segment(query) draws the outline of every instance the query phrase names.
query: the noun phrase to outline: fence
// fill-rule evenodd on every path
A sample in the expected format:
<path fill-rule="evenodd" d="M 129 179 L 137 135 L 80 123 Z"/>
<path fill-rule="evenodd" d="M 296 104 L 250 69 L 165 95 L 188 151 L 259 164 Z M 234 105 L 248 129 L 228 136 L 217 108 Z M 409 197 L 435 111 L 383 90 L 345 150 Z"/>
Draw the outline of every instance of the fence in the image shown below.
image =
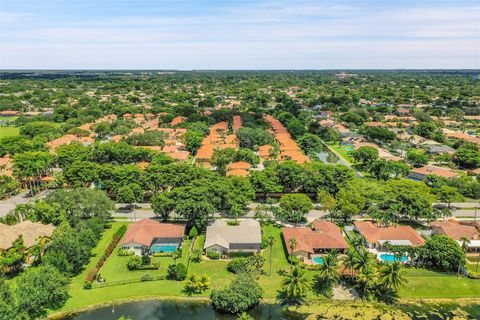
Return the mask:
<path fill-rule="evenodd" d="M 143 282 L 154 281 L 164 280 L 167 278 L 164 276 L 157 276 L 153 277 L 153 275 L 150 280 L 142 280 L 142 278 L 125 280 L 114 281 L 98 283 L 94 283 L 92 287 L 92 289 L 102 288 L 107 287 L 123 285 L 128 284 Z"/>

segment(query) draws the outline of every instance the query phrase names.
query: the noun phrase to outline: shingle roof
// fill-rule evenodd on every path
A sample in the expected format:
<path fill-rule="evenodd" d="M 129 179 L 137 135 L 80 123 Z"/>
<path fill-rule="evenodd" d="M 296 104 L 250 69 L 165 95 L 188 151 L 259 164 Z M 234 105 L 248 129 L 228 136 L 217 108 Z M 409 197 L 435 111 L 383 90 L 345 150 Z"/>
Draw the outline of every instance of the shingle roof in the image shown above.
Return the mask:
<path fill-rule="evenodd" d="M 241 243 L 250 244 L 256 244 L 261 243 L 261 231 L 259 222 L 251 219 L 241 220 L 238 226 L 231 226 L 227 225 L 226 221 L 218 219 L 214 221 L 214 223 L 208 226 L 206 230 L 206 237 L 204 245 L 205 249 L 214 245 L 221 245 L 222 247 L 229 248 L 229 244 L 233 243 L 237 244 Z"/>

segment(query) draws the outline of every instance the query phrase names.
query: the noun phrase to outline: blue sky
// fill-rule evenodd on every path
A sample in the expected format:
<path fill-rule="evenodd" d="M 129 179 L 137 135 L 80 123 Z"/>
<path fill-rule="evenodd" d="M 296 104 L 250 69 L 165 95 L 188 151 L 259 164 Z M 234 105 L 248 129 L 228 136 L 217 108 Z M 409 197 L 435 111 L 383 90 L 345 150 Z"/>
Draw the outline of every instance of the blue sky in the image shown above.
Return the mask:
<path fill-rule="evenodd" d="M 310 1 L 306 0 L 248 1 L 191 0 L 187 1 L 143 0 L 0 0 L 0 69 L 323 69 L 346 68 L 480 68 L 480 1 L 454 0 L 418 1 L 402 0 Z"/>

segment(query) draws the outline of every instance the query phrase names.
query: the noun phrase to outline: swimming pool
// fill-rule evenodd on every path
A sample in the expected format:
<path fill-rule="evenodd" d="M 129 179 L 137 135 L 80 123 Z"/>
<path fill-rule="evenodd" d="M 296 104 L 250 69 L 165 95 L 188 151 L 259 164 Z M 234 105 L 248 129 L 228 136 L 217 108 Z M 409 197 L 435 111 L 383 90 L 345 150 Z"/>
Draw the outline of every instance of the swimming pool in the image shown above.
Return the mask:
<path fill-rule="evenodd" d="M 154 245 L 150 248 L 150 252 L 154 253 L 163 252 L 173 252 L 177 250 L 177 246 L 175 245 Z"/>
<path fill-rule="evenodd" d="M 381 260 L 389 262 L 399 261 L 402 262 L 406 262 L 408 261 L 408 257 L 407 256 L 397 257 L 396 258 L 394 254 L 381 254 L 380 257 Z"/>
<path fill-rule="evenodd" d="M 316 256 L 317 257 L 313 257 L 312 260 L 315 264 L 322 264 L 324 263 L 324 259 L 322 257 Z"/>
<path fill-rule="evenodd" d="M 343 148 L 347 151 L 352 151 L 353 149 L 353 147 L 347 146 Z"/>

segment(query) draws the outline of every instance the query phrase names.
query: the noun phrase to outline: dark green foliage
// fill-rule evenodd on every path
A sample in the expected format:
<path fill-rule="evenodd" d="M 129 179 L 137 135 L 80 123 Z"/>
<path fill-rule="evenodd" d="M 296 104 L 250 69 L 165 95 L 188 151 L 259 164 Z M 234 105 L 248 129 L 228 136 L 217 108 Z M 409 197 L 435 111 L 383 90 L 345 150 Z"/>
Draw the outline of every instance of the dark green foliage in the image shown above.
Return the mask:
<path fill-rule="evenodd" d="M 435 235 L 428 239 L 423 246 L 418 249 L 418 256 L 420 261 L 424 260 L 426 264 L 431 266 L 436 269 L 443 271 L 457 271 L 460 265 L 465 265 L 465 254 L 458 243 L 454 240 L 444 235 Z"/>
<path fill-rule="evenodd" d="M 168 266 L 167 273 L 167 279 L 179 281 L 182 281 L 186 279 L 187 275 L 187 270 L 186 266 L 182 263 L 177 263 L 179 264 L 172 264 Z"/>
<path fill-rule="evenodd" d="M 214 308 L 222 312 L 234 314 L 238 314 L 251 308 L 258 304 L 263 295 L 263 291 L 262 289 L 255 280 L 253 276 L 247 273 L 242 273 L 234 279 L 228 288 L 221 290 L 213 290 L 210 297 Z"/>

